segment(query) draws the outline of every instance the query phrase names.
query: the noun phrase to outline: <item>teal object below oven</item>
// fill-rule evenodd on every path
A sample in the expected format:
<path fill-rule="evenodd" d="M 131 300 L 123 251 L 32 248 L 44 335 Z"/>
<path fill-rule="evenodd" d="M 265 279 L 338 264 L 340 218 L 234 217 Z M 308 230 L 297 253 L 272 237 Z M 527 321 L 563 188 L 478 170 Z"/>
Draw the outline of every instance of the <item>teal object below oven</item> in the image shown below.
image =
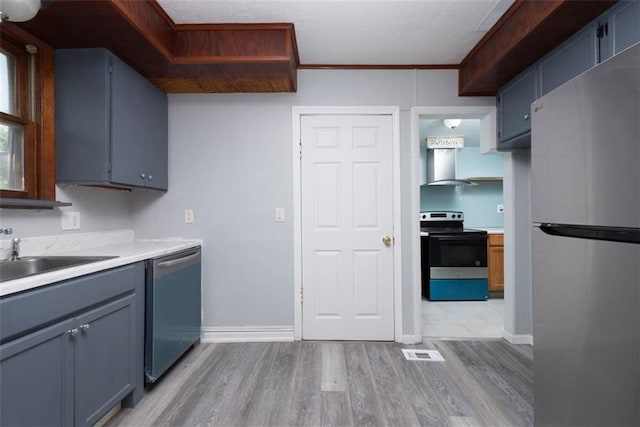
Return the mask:
<path fill-rule="evenodd" d="M 436 301 L 452 301 L 475 300 L 488 300 L 488 279 L 431 279 L 429 289 L 429 300 Z"/>

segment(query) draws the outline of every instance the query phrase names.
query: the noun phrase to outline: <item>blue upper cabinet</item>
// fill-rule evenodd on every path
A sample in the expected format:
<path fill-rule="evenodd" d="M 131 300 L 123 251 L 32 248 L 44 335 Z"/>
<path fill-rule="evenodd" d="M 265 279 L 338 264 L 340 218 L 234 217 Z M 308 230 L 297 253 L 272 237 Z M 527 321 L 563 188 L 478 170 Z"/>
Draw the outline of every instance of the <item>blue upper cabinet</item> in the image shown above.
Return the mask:
<path fill-rule="evenodd" d="M 530 68 L 510 82 L 499 91 L 497 100 L 498 106 L 498 145 L 497 150 L 526 148 L 530 146 L 531 116 L 531 104 L 537 97 L 537 74 L 535 68 Z"/>
<path fill-rule="evenodd" d="M 620 2 L 549 53 L 532 66 L 499 90 L 497 96 L 498 118 L 498 140 L 497 149 L 506 151 L 516 149 L 529 148 L 531 143 L 530 120 L 530 105 L 534 100 L 619 52 L 640 41 L 640 0 L 625 0 Z"/>
<path fill-rule="evenodd" d="M 592 23 L 555 49 L 540 60 L 537 65 L 539 79 L 540 95 L 544 95 L 569 80 L 596 65 L 598 53 L 598 47 L 597 43 L 598 39 L 597 33 L 599 26 L 594 23 Z"/>
<path fill-rule="evenodd" d="M 623 50 L 634 44 L 640 40 L 640 1 L 636 0 L 632 1 L 622 1 L 610 10 L 607 22 L 607 32 L 610 42 L 610 50 L 614 55 L 619 53 Z"/>
<path fill-rule="evenodd" d="M 167 169 L 168 157 L 168 122 L 167 95 L 106 49 L 64 49 L 56 51 L 55 64 L 55 105 L 57 181 L 67 183 L 108 186 L 122 188 L 146 188 L 166 191 L 168 187 Z"/>

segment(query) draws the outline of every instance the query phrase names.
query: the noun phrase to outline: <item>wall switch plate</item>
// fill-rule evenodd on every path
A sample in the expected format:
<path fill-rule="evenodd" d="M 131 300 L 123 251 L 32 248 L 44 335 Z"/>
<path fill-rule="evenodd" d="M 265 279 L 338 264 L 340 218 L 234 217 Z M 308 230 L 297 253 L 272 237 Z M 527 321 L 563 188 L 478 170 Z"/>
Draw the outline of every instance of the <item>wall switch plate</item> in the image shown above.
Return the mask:
<path fill-rule="evenodd" d="M 184 220 L 185 224 L 193 224 L 194 222 L 194 211 L 191 209 L 186 209 L 184 212 Z"/>
<path fill-rule="evenodd" d="M 284 212 L 284 208 L 276 208 L 275 211 L 275 221 L 278 222 L 284 222 L 284 218 L 285 214 Z"/>
<path fill-rule="evenodd" d="M 504 213 L 504 205 L 502 204 L 498 204 L 497 207 L 497 213 L 501 214 Z"/>
<path fill-rule="evenodd" d="M 61 230 L 76 230 L 80 229 L 80 213 L 78 212 L 63 211 L 61 218 Z"/>

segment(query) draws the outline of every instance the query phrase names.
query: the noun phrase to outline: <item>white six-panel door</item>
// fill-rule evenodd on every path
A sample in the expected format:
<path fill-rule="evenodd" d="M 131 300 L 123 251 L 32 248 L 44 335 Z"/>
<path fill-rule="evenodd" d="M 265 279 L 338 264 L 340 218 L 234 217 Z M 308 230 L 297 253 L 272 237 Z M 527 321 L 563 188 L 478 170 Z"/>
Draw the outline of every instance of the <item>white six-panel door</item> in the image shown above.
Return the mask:
<path fill-rule="evenodd" d="M 301 140 L 302 146 L 301 177 L 302 285 L 303 294 L 302 315 L 302 339 L 351 340 L 394 340 L 393 227 L 393 158 L 392 154 L 393 130 L 391 115 L 301 115 Z"/>

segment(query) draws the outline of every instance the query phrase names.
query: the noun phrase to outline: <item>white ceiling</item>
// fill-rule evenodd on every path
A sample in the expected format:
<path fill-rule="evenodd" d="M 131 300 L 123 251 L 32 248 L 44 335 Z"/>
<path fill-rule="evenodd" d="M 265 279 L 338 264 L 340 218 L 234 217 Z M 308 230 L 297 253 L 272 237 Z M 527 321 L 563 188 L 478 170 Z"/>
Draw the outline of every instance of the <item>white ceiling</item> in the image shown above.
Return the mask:
<path fill-rule="evenodd" d="M 426 65 L 445 64 L 458 64 L 483 36 L 486 31 L 477 29 L 486 19 L 492 25 L 514 0 L 157 0 L 176 24 L 201 23 L 294 23 L 301 64 L 334 64 L 397 65 L 420 64 Z"/>

